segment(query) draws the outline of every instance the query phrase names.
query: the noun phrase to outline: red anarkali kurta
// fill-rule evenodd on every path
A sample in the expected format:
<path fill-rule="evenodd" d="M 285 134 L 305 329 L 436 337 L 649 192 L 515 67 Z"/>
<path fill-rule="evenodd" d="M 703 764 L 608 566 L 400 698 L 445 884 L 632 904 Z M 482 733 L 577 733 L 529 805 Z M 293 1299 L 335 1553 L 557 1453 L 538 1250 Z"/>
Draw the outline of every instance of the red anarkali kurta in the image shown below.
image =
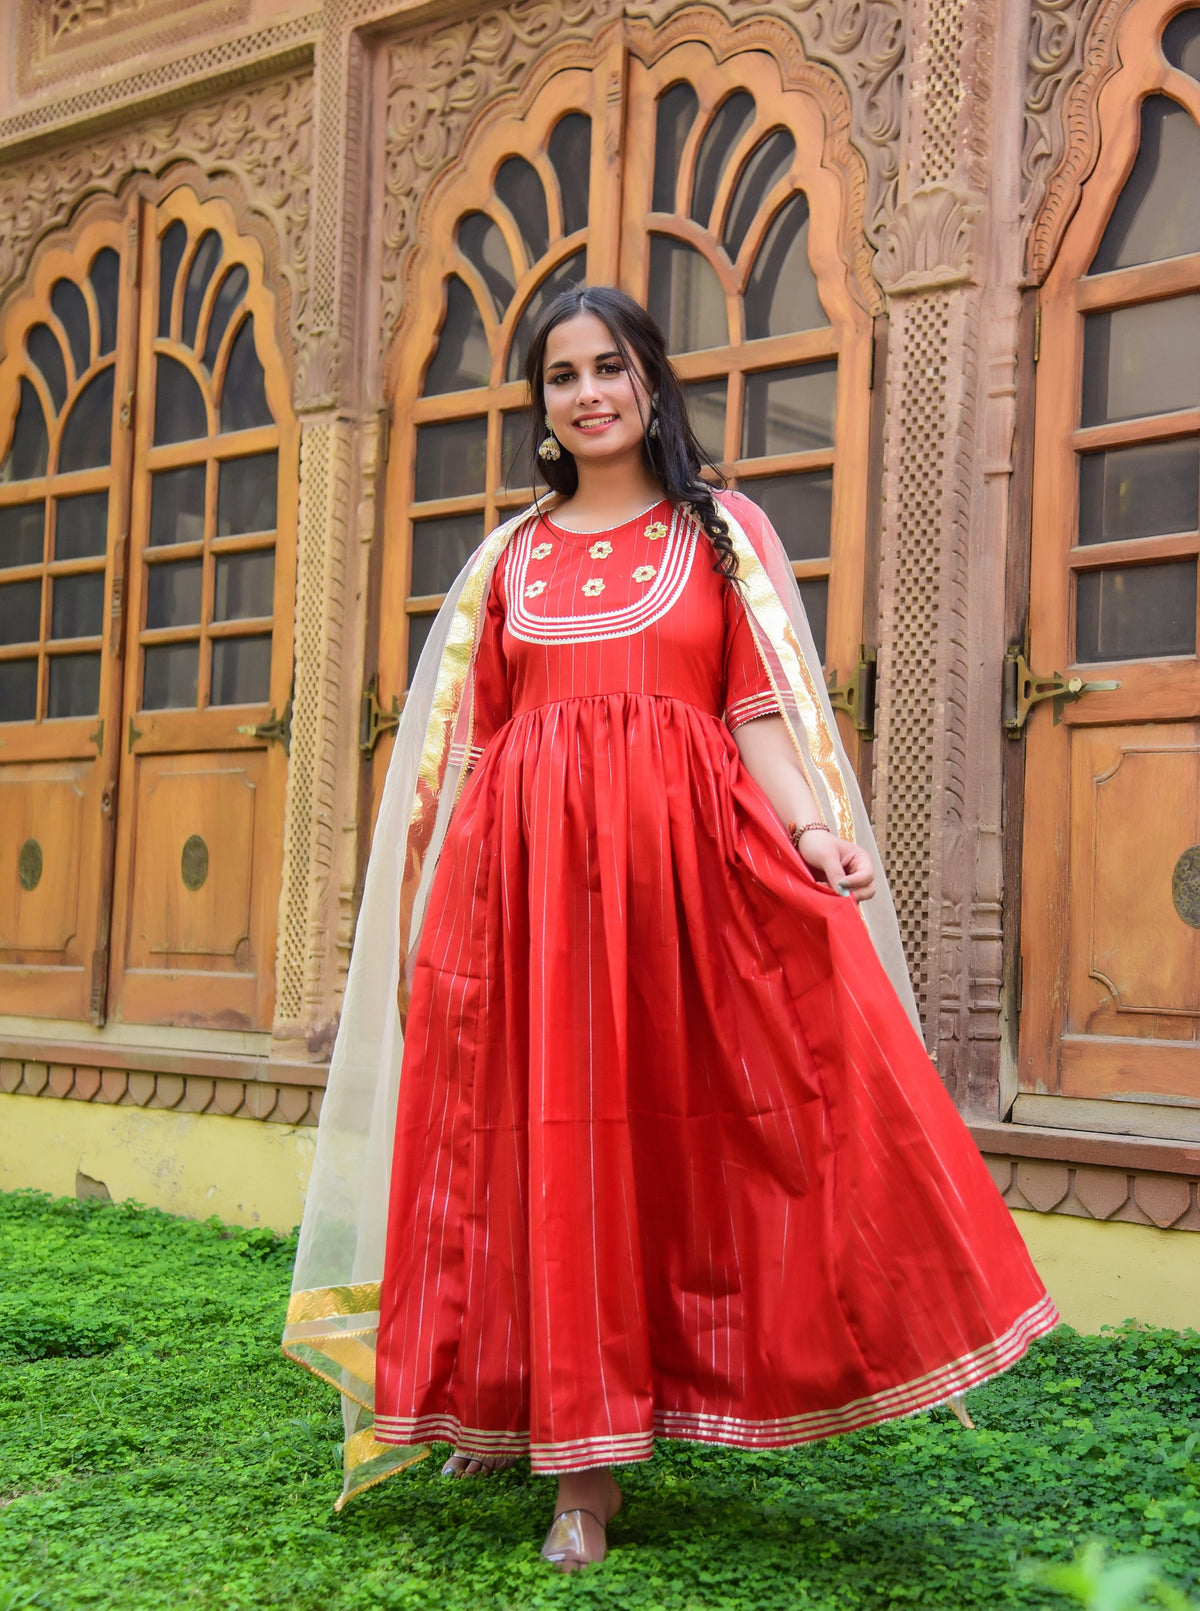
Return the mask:
<path fill-rule="evenodd" d="M 657 1435 L 758 1447 L 791 1445 L 930 1405 L 1004 1367 L 1057 1318 L 1000 1198 L 879 963 L 855 904 L 815 882 L 740 759 L 730 729 L 777 709 L 743 608 L 694 523 L 664 503 L 618 530 L 584 536 L 532 518 L 517 532 L 496 569 L 477 661 L 472 773 L 447 834 L 415 963 L 401 1080 L 376 1369 L 375 1437 L 403 1445 L 444 1438 L 474 1452 L 529 1450 L 536 1471 L 646 1458 Z"/>

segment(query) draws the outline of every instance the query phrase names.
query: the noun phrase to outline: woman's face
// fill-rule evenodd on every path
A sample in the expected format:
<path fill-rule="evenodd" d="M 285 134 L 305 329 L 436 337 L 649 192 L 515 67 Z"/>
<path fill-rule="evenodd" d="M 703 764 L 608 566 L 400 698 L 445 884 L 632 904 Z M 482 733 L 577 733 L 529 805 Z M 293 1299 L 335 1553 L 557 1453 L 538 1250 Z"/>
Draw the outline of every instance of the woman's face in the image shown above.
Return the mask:
<path fill-rule="evenodd" d="M 597 315 L 585 310 L 556 325 L 548 337 L 542 368 L 545 408 L 556 438 L 580 461 L 600 462 L 642 450 L 645 419 L 649 417 L 648 390 L 641 369 L 628 370 L 607 327 Z"/>

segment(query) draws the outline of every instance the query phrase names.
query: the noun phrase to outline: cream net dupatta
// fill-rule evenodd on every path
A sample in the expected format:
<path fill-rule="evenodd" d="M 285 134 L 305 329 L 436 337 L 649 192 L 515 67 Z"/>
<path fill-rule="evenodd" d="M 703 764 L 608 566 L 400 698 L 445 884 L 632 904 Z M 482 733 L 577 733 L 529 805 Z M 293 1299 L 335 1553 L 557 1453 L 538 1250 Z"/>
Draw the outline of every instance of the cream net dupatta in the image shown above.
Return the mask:
<path fill-rule="evenodd" d="M 459 576 L 435 619 L 398 727 L 374 833 L 338 1035 L 332 1056 L 283 1340 L 284 1354 L 326 1380 L 341 1393 L 345 1428 L 343 1505 L 351 1497 L 429 1454 L 427 1446 L 403 1448 L 377 1442 L 373 1433 L 375 1349 L 403 1034 L 400 1009 L 440 847 L 461 786 L 470 739 L 473 659 L 492 572 L 513 532 L 532 511 L 526 511 L 495 530 Z M 880 959 L 915 1024 L 916 1013 L 896 920 L 861 797 L 840 742 L 797 585 L 779 540 L 754 505 L 738 498 L 736 511 L 723 507 L 738 558 L 743 595 L 763 661 L 824 817 L 842 836 L 868 848 L 876 864 L 878 892 L 863 912 Z"/>

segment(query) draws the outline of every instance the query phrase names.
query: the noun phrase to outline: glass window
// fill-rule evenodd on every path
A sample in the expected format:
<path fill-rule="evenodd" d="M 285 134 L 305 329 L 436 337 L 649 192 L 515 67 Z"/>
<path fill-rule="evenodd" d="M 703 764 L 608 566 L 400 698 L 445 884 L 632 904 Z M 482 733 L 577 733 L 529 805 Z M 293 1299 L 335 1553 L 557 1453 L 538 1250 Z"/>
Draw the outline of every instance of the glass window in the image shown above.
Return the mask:
<path fill-rule="evenodd" d="M 58 468 L 61 472 L 109 466 L 111 460 L 111 444 L 114 391 L 114 370 L 109 366 L 87 383 L 76 399 L 67 418 L 61 440 Z"/>
<path fill-rule="evenodd" d="M 46 422 L 40 399 L 37 392 L 27 377 L 21 376 L 19 393 L 20 399 L 10 447 L 0 471 L 0 484 L 37 478 L 45 475 L 48 461 L 48 436 Z"/>
<path fill-rule="evenodd" d="M 1156 658 L 1196 653 L 1196 612 L 1197 560 L 1193 558 L 1134 567 L 1114 567 L 1079 573 L 1076 579 L 1076 661 L 1081 663 Z"/>
<path fill-rule="evenodd" d="M 512 215 L 526 250 L 527 260 L 530 266 L 546 254 L 549 247 L 549 226 L 546 199 L 541 179 L 531 164 L 522 157 L 512 156 L 504 161 L 497 172 L 494 185 L 496 195 Z"/>
<path fill-rule="evenodd" d="M 187 229 L 181 221 L 177 220 L 171 223 L 162 235 L 160 246 L 160 269 L 158 334 L 160 338 L 170 337 L 172 305 L 176 279 L 187 241 Z"/>
<path fill-rule="evenodd" d="M 268 453 L 221 461 L 218 472 L 217 535 L 221 537 L 274 530 L 277 522 L 278 452 L 272 451 Z"/>
<path fill-rule="evenodd" d="M 668 351 L 675 354 L 725 346 L 729 340 L 725 295 L 714 269 L 707 259 L 692 245 L 661 235 L 651 237 L 648 308 L 667 336 Z"/>
<path fill-rule="evenodd" d="M 246 317 L 232 342 L 221 393 L 220 432 L 230 432 L 272 425 L 274 421 L 266 397 L 264 372 L 256 350 L 252 317 Z"/>
<path fill-rule="evenodd" d="M 55 655 L 48 660 L 48 682 L 47 715 L 50 720 L 93 716 L 98 713 L 101 669 L 101 655 L 97 653 Z"/>
<path fill-rule="evenodd" d="M 91 353 L 91 325 L 86 301 L 78 286 L 70 280 L 58 279 L 51 292 L 51 308 L 62 326 L 68 342 L 76 377 L 80 376 L 89 368 Z"/>
<path fill-rule="evenodd" d="M 470 291 L 456 274 L 447 280 L 447 309 L 440 336 L 426 376 L 424 390 L 427 395 L 442 394 L 484 386 L 490 382 L 491 355 L 481 314 Z"/>
<path fill-rule="evenodd" d="M 38 663 L 36 659 L 14 661 L 0 661 L 0 722 L 34 721 L 37 716 Z"/>
<path fill-rule="evenodd" d="M 1165 413 L 1200 405 L 1200 295 L 1194 294 L 1085 316 L 1082 399 L 1082 424 L 1086 426 Z"/>
<path fill-rule="evenodd" d="M 203 362 L 210 375 L 214 373 L 221 342 L 232 318 L 240 305 L 249 283 L 249 276 L 243 265 L 237 263 L 227 271 L 214 300 L 209 319 L 203 354 Z"/>
<path fill-rule="evenodd" d="M 98 349 L 100 356 L 114 351 L 116 340 L 120 271 L 120 261 L 117 253 L 109 247 L 103 247 L 93 260 L 89 276 L 96 302 L 100 328 Z"/>
<path fill-rule="evenodd" d="M 588 217 L 591 138 L 590 119 L 584 114 L 573 112 L 564 116 L 553 129 L 548 145 L 548 153 L 558 180 L 563 216 L 563 231 L 568 235 L 586 227 Z"/>
<path fill-rule="evenodd" d="M 0 646 L 39 642 L 41 634 L 41 578 L 0 585 Z"/>
<path fill-rule="evenodd" d="M 679 170 L 684 146 L 699 109 L 699 102 L 695 90 L 689 83 L 682 82 L 671 86 L 659 98 L 656 110 L 656 135 L 652 211 L 664 213 L 675 213 Z"/>
<path fill-rule="evenodd" d="M 1090 270 L 1094 274 L 1200 251 L 1200 130 L 1183 107 L 1163 95 L 1149 96 L 1142 104 L 1140 144 L 1134 166 L 1118 200 Z"/>
<path fill-rule="evenodd" d="M 522 378 L 525 356 L 534 326 L 544 309 L 560 291 L 571 285 L 583 283 L 586 277 L 586 253 L 581 251 L 567 259 L 545 277 L 531 296 L 516 325 L 509 353 L 507 377 L 510 381 Z"/>
<path fill-rule="evenodd" d="M 170 356 L 159 353 L 156 363 L 155 417 L 154 438 L 155 444 L 166 444 L 203 438 L 208 434 L 208 416 L 203 394 L 196 380 L 183 365 Z"/>
<path fill-rule="evenodd" d="M 531 421 L 528 409 L 504 414 L 502 421 L 502 470 L 505 488 L 518 488 L 533 487 L 535 480 L 533 450 L 530 444 Z"/>
<path fill-rule="evenodd" d="M 61 412 L 66 400 L 68 385 L 66 368 L 62 350 L 57 337 L 45 323 L 38 323 L 30 329 L 26 338 L 26 346 L 30 359 L 40 371 L 50 392 L 55 412 Z"/>
<path fill-rule="evenodd" d="M 147 597 L 145 625 L 147 629 L 161 629 L 195 625 L 201 622 L 203 582 L 203 560 L 196 559 L 149 566 L 147 577 Z"/>
<path fill-rule="evenodd" d="M 218 557 L 216 568 L 213 618 L 219 621 L 254 618 L 269 618 L 273 615 L 274 555 L 271 550 Z"/>
<path fill-rule="evenodd" d="M 795 155 L 795 139 L 786 130 L 776 130 L 756 147 L 744 168 L 731 203 L 723 236 L 723 244 L 730 260 L 736 259 L 765 199 L 773 187 L 786 176 Z"/>
<path fill-rule="evenodd" d="M 724 441 L 728 386 L 727 379 L 693 382 L 684 386 L 691 423 L 703 450 L 715 465 L 721 463 L 724 457 Z"/>
<path fill-rule="evenodd" d="M 498 225 L 484 213 L 476 211 L 465 215 L 458 226 L 458 248 L 479 273 L 490 295 L 497 320 L 501 319 L 515 291 L 515 276 L 508 247 Z"/>
<path fill-rule="evenodd" d="M 697 224 L 708 225 L 720 180 L 738 142 L 752 124 L 756 110 L 754 99 L 748 92 L 739 89 L 728 97 L 714 116 L 701 142 L 697 158 L 690 216 Z"/>
<path fill-rule="evenodd" d="M 414 500 L 419 502 L 482 493 L 486 488 L 487 418 L 483 417 L 419 426 L 417 432 Z"/>
<path fill-rule="evenodd" d="M 40 502 L 27 504 L 0 506 L 0 570 L 42 563 L 44 555 L 44 505 Z"/>
<path fill-rule="evenodd" d="M 105 553 L 107 547 L 108 495 L 105 491 L 60 498 L 56 501 L 54 555 L 56 560 L 71 560 L 98 556 Z"/>
<path fill-rule="evenodd" d="M 1154 443 L 1083 455 L 1080 459 L 1078 542 L 1082 545 L 1194 531 L 1200 523 L 1200 440 L 1190 438 L 1170 442 Z"/>
<path fill-rule="evenodd" d="M 811 267 L 808 254 L 809 210 L 806 196 L 798 193 L 781 208 L 768 230 L 755 257 L 745 294 L 746 336 L 750 340 L 828 326 L 829 321 L 820 302 L 816 278 Z"/>
<path fill-rule="evenodd" d="M 269 695 L 272 642 L 270 635 L 216 640 L 212 645 L 212 675 L 210 705 L 219 706 L 267 703 Z"/>
<path fill-rule="evenodd" d="M 435 620 L 436 616 L 432 614 L 410 615 L 408 619 L 408 684 L 410 687 L 417 668 L 419 659 Z"/>
<path fill-rule="evenodd" d="M 484 517 L 481 513 L 413 521 L 411 594 L 420 596 L 444 593 L 468 559 L 484 538 Z"/>
<path fill-rule="evenodd" d="M 206 467 L 202 464 L 154 473 L 152 479 L 150 532 L 149 543 L 153 546 L 202 541 L 204 534 Z"/>
<path fill-rule="evenodd" d="M 104 572 L 95 572 L 81 575 L 55 577 L 52 586 L 52 615 L 51 638 L 57 640 L 98 636 L 102 632 L 104 615 Z"/>
<path fill-rule="evenodd" d="M 144 651 L 143 690 L 142 709 L 194 708 L 198 695 L 199 643 L 148 645 Z"/>
<path fill-rule="evenodd" d="M 746 375 L 742 454 L 747 458 L 802 452 L 833 446 L 837 379 L 837 361 L 830 361 Z"/>
<path fill-rule="evenodd" d="M 1178 13 L 1167 25 L 1161 40 L 1163 55 L 1169 63 L 1200 81 L 1200 9 L 1193 8 Z"/>
<path fill-rule="evenodd" d="M 181 331 L 181 339 L 186 345 L 195 346 L 200 311 L 204 294 L 222 256 L 223 249 L 221 239 L 214 230 L 208 230 L 201 237 L 197 246 L 186 278 Z"/>
<path fill-rule="evenodd" d="M 789 558 L 795 562 L 825 558 L 830 555 L 833 473 L 831 468 L 817 471 L 744 480 L 738 488 L 764 510 L 778 534 Z"/>
<path fill-rule="evenodd" d="M 818 654 L 823 664 L 826 657 L 827 620 L 829 583 L 825 578 L 799 579 L 798 586 Z"/>

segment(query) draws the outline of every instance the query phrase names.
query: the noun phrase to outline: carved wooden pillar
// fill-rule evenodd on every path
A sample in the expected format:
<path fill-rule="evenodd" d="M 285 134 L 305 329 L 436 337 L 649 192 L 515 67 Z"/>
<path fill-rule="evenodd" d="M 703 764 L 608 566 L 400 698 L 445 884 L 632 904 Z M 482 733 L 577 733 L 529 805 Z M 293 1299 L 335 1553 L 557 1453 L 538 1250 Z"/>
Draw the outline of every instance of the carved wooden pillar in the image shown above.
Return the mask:
<path fill-rule="evenodd" d="M 967 1112 L 997 1116 L 1002 974 L 1001 672 L 1004 644 L 1002 600 L 1014 412 L 1020 237 L 1018 225 L 1021 68 L 1026 18 L 1018 0 L 920 0 L 911 13 L 909 116 L 897 207 L 875 266 L 890 302 L 891 346 L 888 366 L 880 604 L 880 689 L 874 806 L 931 1053 L 957 1102 Z"/>

